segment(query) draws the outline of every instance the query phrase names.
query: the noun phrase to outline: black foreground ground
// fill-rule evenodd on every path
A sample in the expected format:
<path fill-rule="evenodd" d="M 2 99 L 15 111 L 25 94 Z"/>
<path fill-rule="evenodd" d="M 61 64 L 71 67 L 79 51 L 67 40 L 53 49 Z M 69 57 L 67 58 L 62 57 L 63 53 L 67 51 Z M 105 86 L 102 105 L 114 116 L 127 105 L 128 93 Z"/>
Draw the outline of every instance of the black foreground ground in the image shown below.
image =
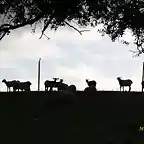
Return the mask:
<path fill-rule="evenodd" d="M 143 133 L 139 131 L 139 127 L 144 127 L 144 93 L 138 92 L 125 92 L 103 91 L 99 91 L 101 92 L 92 93 L 76 92 L 76 98 L 70 96 L 66 96 L 59 92 L 8 92 L 10 93 L 2 92 L 0 94 L 0 144 L 14 144 L 19 143 L 32 144 L 53 143 L 57 144 L 61 143 L 72 144 L 76 143 L 89 144 L 93 143 L 102 144 L 140 144 L 144 144 L 144 131 Z"/>

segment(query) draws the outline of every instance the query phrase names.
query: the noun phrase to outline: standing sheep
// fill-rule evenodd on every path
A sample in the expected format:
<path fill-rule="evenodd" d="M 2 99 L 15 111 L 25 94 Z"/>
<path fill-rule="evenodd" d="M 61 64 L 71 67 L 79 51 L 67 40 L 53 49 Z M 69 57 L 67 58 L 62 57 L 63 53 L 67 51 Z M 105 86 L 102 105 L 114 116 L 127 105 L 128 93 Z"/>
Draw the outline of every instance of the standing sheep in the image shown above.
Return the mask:
<path fill-rule="evenodd" d="M 45 87 L 45 91 L 48 91 L 49 86 L 50 88 L 49 92 L 50 91 L 52 91 L 53 87 L 55 87 L 56 83 L 56 82 L 59 78 L 52 78 L 55 80 L 53 81 L 46 80 L 44 83 Z"/>
<path fill-rule="evenodd" d="M 86 80 L 87 84 L 90 88 L 90 86 L 95 86 L 96 88 L 96 84 L 97 84 L 95 80 L 89 81 L 87 78 Z"/>
<path fill-rule="evenodd" d="M 22 90 L 26 91 L 30 91 L 31 89 L 30 90 L 31 82 L 29 81 L 25 81 L 27 82 L 21 82 L 20 87 L 21 90 L 24 91 Z"/>
<path fill-rule="evenodd" d="M 30 91 L 30 87 L 31 83 L 30 81 L 25 81 L 27 82 L 19 82 L 15 83 L 13 87 L 14 91 L 18 90 L 19 92 L 19 90 L 24 91 Z"/>
<path fill-rule="evenodd" d="M 119 83 L 120 87 L 120 91 L 121 91 L 121 87 L 123 87 L 123 91 L 124 91 L 124 87 L 127 86 L 129 87 L 129 91 L 131 91 L 131 86 L 133 82 L 131 82 L 133 81 L 129 79 L 125 80 L 122 80 L 121 77 L 117 77 L 117 79 Z"/>
<path fill-rule="evenodd" d="M 97 91 L 96 87 L 94 86 L 88 86 L 90 87 L 86 87 L 84 90 L 84 92 L 87 92 L 90 93 L 88 92 L 92 93 Z"/>
<path fill-rule="evenodd" d="M 142 87 L 142 91 L 143 93 L 144 85 L 144 81 L 141 82 Z"/>
<path fill-rule="evenodd" d="M 10 88 L 14 86 L 17 82 L 20 82 L 15 80 L 11 81 L 6 81 L 6 79 L 3 79 L 2 82 L 4 82 L 6 84 L 7 88 L 7 92 L 10 92 L 12 90 Z"/>

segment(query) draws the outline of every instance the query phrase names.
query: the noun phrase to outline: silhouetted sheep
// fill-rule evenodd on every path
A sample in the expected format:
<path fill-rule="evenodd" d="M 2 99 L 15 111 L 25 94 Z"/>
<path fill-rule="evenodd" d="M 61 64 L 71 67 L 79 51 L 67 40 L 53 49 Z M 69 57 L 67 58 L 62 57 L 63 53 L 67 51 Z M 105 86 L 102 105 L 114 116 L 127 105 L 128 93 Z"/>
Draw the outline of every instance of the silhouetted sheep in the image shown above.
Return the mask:
<path fill-rule="evenodd" d="M 142 91 L 143 93 L 144 85 L 144 81 L 141 82 L 142 87 Z"/>
<path fill-rule="evenodd" d="M 20 82 L 15 80 L 11 81 L 6 81 L 6 79 L 3 79 L 2 82 L 4 82 L 6 84 L 7 88 L 7 93 L 9 91 L 10 93 L 10 88 L 14 86 L 17 82 Z M 14 92 L 14 89 L 13 90 Z"/>
<path fill-rule="evenodd" d="M 63 79 L 60 79 L 60 82 L 57 82 L 58 91 L 61 91 L 68 90 L 68 85 L 64 83 L 63 84 Z"/>
<path fill-rule="evenodd" d="M 14 91 L 18 90 L 19 92 L 19 90 L 24 91 L 30 91 L 31 89 L 30 90 L 31 82 L 30 81 L 22 82 L 18 81 L 20 82 L 15 83 L 13 86 Z"/>
<path fill-rule="evenodd" d="M 96 84 L 97 84 L 95 80 L 89 81 L 87 78 L 86 80 L 87 84 L 90 88 L 90 86 L 95 86 L 96 88 Z"/>
<path fill-rule="evenodd" d="M 53 87 L 55 87 L 57 85 L 56 82 L 59 78 L 52 78 L 55 80 L 53 81 L 46 80 L 44 83 L 45 87 L 45 91 L 48 91 L 48 88 L 50 88 L 49 92 L 50 91 L 52 91 Z"/>
<path fill-rule="evenodd" d="M 92 85 L 93 86 L 86 87 L 84 90 L 84 92 L 92 92 L 92 93 L 97 91 L 96 87 Z"/>
<path fill-rule="evenodd" d="M 121 77 L 117 77 L 117 79 L 119 83 L 120 87 L 120 91 L 121 91 L 121 87 L 123 87 L 123 91 L 124 91 L 124 87 L 127 86 L 129 87 L 129 92 L 131 89 L 131 84 L 133 83 L 132 80 L 128 79 L 126 80 L 122 80 Z"/>
<path fill-rule="evenodd" d="M 72 85 L 68 86 L 69 90 L 70 91 L 75 93 L 76 91 L 77 90 L 75 85 Z"/>

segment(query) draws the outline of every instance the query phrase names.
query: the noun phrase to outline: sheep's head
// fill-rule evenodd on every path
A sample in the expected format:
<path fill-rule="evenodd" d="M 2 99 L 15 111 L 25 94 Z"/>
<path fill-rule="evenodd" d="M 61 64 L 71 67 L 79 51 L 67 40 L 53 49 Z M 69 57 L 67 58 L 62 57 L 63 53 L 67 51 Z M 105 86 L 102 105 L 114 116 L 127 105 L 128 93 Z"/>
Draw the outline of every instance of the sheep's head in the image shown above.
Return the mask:
<path fill-rule="evenodd" d="M 2 82 L 6 82 L 6 79 L 3 79 Z"/>
<path fill-rule="evenodd" d="M 86 80 L 87 84 L 89 81 L 87 78 Z"/>
<path fill-rule="evenodd" d="M 26 82 L 30 85 L 33 84 L 29 81 Z"/>
<path fill-rule="evenodd" d="M 60 78 L 54 78 L 53 77 L 54 81 L 56 81 Z"/>
<path fill-rule="evenodd" d="M 63 79 L 60 79 L 60 83 L 64 82 L 63 81 Z"/>
<path fill-rule="evenodd" d="M 121 80 L 121 77 L 117 77 L 117 80 Z"/>

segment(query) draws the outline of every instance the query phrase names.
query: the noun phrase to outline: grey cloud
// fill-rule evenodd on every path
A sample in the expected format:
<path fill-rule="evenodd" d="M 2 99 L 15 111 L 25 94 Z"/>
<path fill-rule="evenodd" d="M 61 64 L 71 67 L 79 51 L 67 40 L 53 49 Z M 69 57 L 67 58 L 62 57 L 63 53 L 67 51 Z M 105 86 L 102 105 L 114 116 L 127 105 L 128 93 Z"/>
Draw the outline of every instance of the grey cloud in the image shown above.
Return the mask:
<path fill-rule="evenodd" d="M 85 76 L 92 78 L 97 78 L 98 80 L 99 87 L 103 87 L 108 88 L 111 84 L 113 88 L 117 83 L 116 78 L 117 76 L 128 77 L 134 77 L 136 80 L 138 72 L 141 76 L 140 68 L 143 60 L 143 57 L 136 58 L 132 58 L 132 54 L 128 52 L 129 48 L 117 43 L 111 43 L 107 38 L 99 41 L 89 40 L 83 40 L 79 41 L 74 37 L 68 40 L 60 38 L 54 39 L 50 41 L 45 41 L 45 39 L 39 40 L 41 42 L 37 42 L 38 38 L 30 38 L 29 42 L 26 38 L 28 32 L 24 32 L 25 40 L 28 44 L 20 43 L 18 48 L 13 51 L 14 47 L 13 48 L 11 43 L 19 41 L 19 37 L 22 36 L 21 34 L 16 36 L 11 37 L 5 39 L 0 47 L 0 49 L 2 52 L 0 60 L 0 79 L 4 78 L 11 79 L 20 79 L 29 80 L 33 81 L 33 88 L 36 88 L 37 84 L 37 71 L 38 57 L 41 50 L 43 57 L 41 63 L 41 75 L 42 89 L 43 87 L 43 82 L 47 79 L 51 79 L 54 77 L 59 77 L 64 78 L 65 81 L 70 84 L 72 83 L 78 85 L 81 89 L 81 87 L 85 86 Z M 104 79 L 107 82 L 103 83 Z M 39 46 L 40 46 L 40 50 L 38 51 Z M 26 51 L 23 50 L 27 47 Z M 85 67 L 80 66 L 83 64 Z M 61 31 L 61 37 L 63 34 Z M 23 42 L 22 38 L 20 42 Z M 21 47 L 21 45 L 25 45 Z M 5 50 L 1 49 L 5 48 Z M 89 70 L 87 69 L 92 68 Z M 29 57 L 26 56 L 29 55 Z"/>

